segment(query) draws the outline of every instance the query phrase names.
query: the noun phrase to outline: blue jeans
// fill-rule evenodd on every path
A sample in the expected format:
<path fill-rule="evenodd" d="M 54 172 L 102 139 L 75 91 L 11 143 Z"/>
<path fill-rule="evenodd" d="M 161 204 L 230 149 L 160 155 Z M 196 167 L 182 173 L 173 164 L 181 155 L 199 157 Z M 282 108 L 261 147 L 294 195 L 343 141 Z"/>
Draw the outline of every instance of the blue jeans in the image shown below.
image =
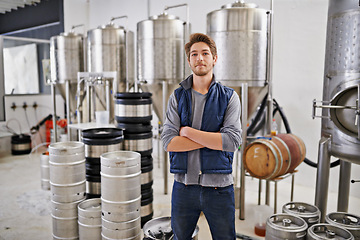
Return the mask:
<path fill-rule="evenodd" d="M 203 187 L 199 185 L 187 185 L 174 181 L 172 193 L 171 225 L 174 233 L 174 240 L 191 240 L 199 218 L 201 211 L 203 212 L 208 222 L 213 240 L 236 240 L 235 223 L 235 206 L 233 185 L 219 188 L 209 187 Z"/>

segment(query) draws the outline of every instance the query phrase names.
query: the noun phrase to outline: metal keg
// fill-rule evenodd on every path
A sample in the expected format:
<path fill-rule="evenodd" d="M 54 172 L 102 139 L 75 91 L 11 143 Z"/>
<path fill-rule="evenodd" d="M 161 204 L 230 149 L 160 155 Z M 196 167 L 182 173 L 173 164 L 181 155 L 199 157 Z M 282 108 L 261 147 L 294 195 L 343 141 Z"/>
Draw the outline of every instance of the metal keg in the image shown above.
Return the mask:
<path fill-rule="evenodd" d="M 355 239 L 356 240 L 360 240 L 360 216 L 354 214 L 342 212 L 334 212 L 326 215 L 325 218 L 326 223 L 343 228 L 351 232 Z"/>
<path fill-rule="evenodd" d="M 290 202 L 284 205 L 283 204 L 282 212 L 287 214 L 291 214 L 300 217 L 305 220 L 309 227 L 315 224 L 320 223 L 321 212 L 320 211 L 316 206 L 301 202 Z"/>
<path fill-rule="evenodd" d="M 41 188 L 44 190 L 50 190 L 50 177 L 49 160 L 49 152 L 44 152 L 46 153 L 42 153 L 40 157 L 40 161 L 41 179 Z"/>
<path fill-rule="evenodd" d="M 101 199 L 99 198 L 92 198 L 94 199 L 89 199 L 85 200 L 78 205 L 78 215 L 79 235 L 79 239 L 82 240 L 96 240 L 101 239 L 101 229 L 102 225 L 101 218 Z"/>
<path fill-rule="evenodd" d="M 153 165 L 151 164 L 152 165 L 147 165 L 141 166 L 141 190 L 148 189 L 152 187 L 153 183 L 153 175 L 152 171 L 153 169 Z"/>
<path fill-rule="evenodd" d="M 128 239 L 137 238 L 141 233 L 140 221 L 140 217 L 135 218 L 129 221 L 119 222 L 115 222 L 109 221 L 105 219 L 102 219 L 102 236 L 103 236 L 110 239 Z"/>
<path fill-rule="evenodd" d="M 123 137 L 123 133 L 122 129 L 112 128 L 96 128 L 92 129 L 82 130 L 82 141 L 85 145 L 86 171 L 86 188 L 87 198 L 97 198 L 101 196 L 101 188 L 100 165 L 100 155 L 107 152 L 119 151 L 122 147 Z"/>
<path fill-rule="evenodd" d="M 53 228 L 53 236 L 62 239 L 69 239 L 78 238 L 79 234 L 78 229 L 78 222 L 77 224 L 78 216 L 77 207 L 79 203 L 83 201 L 82 199 L 75 202 L 69 203 L 60 203 L 51 201 L 51 212 Z"/>
<path fill-rule="evenodd" d="M 152 98 L 151 100 L 152 93 L 148 92 L 119 92 L 115 94 L 115 121 L 122 123 L 146 123 L 152 121 Z"/>
<path fill-rule="evenodd" d="M 151 155 L 153 149 L 152 140 L 153 135 L 151 131 L 150 132 L 131 134 L 129 133 L 124 135 L 124 150 L 130 151 L 134 151 L 138 152 L 143 156 L 147 155 Z"/>
<path fill-rule="evenodd" d="M 140 225 L 141 175 L 140 159 L 141 157 L 140 153 L 129 151 L 117 151 L 101 154 L 101 184 L 102 194 L 101 198 L 102 204 L 102 235 L 103 239 L 139 239 L 141 234 Z"/>
<path fill-rule="evenodd" d="M 347 230 L 343 228 L 329 224 L 325 224 L 319 223 L 321 224 L 316 224 L 308 228 L 307 234 L 307 239 L 310 240 L 319 240 L 334 239 L 349 240 L 353 240 L 355 239 L 353 235 Z"/>
<path fill-rule="evenodd" d="M 85 196 L 85 165 L 84 144 L 80 142 L 73 141 L 69 142 L 63 142 L 53 143 L 49 145 L 49 149 L 50 179 L 50 184 L 52 196 L 52 200 L 56 202 L 64 203 L 68 203 L 77 201 L 81 199 Z"/>
<path fill-rule="evenodd" d="M 21 134 L 19 135 L 13 135 L 11 138 L 11 151 L 13 155 L 18 155 L 27 154 L 31 152 L 31 138 L 29 135 Z"/>
<path fill-rule="evenodd" d="M 140 216 L 141 200 L 141 196 L 138 197 L 138 198 L 126 201 L 121 202 L 109 201 L 103 198 L 103 196 L 101 199 L 102 203 L 102 219 L 103 219 L 114 222 L 124 222 L 129 221 L 136 218 Z"/>
<path fill-rule="evenodd" d="M 290 239 L 288 240 L 302 239 L 306 240 L 306 233 L 308 226 L 306 222 L 301 218 L 294 215 L 286 214 L 274 214 L 267 219 L 266 226 L 266 234 L 265 239 L 267 240 Z"/>
<path fill-rule="evenodd" d="M 151 188 L 147 189 L 142 190 L 141 195 L 141 226 L 144 226 L 145 223 L 152 219 L 154 213 L 153 210 L 153 189 Z"/>
<path fill-rule="evenodd" d="M 143 226 L 144 240 L 159 240 L 157 239 L 168 240 L 173 239 L 173 232 L 171 228 L 171 217 L 158 217 L 160 218 L 155 218 L 149 221 Z M 198 238 L 199 227 L 197 225 L 192 235 L 192 240 L 197 240 Z"/>

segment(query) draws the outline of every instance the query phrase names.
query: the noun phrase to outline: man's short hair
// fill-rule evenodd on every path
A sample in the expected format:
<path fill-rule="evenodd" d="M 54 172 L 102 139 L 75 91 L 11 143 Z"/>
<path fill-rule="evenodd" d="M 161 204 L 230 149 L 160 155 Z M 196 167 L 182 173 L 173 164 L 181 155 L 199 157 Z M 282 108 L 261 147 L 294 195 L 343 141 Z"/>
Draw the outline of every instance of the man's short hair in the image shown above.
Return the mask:
<path fill-rule="evenodd" d="M 185 44 L 185 50 L 188 60 L 190 57 L 190 50 L 192 45 L 199 42 L 203 42 L 207 44 L 209 46 L 211 54 L 213 55 L 213 57 L 217 56 L 217 50 L 216 45 L 213 39 L 206 35 L 201 33 L 195 33 L 190 35 L 190 39 L 188 43 Z"/>

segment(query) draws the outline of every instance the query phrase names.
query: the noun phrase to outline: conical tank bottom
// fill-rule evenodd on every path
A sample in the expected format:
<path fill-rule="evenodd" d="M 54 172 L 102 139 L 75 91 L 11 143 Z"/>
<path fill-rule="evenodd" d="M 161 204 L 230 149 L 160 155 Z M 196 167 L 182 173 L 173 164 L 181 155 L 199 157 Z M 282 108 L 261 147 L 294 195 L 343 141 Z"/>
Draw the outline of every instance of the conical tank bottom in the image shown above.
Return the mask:
<path fill-rule="evenodd" d="M 77 102 L 76 97 L 77 87 L 77 83 L 70 83 L 69 86 L 69 96 L 70 110 L 70 114 L 71 118 L 70 118 L 72 122 L 76 122 L 75 114 L 76 110 Z M 57 83 L 56 86 L 59 91 L 65 102 L 66 104 L 66 84 L 61 84 Z"/>
<path fill-rule="evenodd" d="M 166 111 L 167 106 L 170 95 L 174 92 L 175 89 L 179 87 L 179 83 L 171 83 L 163 84 L 160 82 L 156 83 L 148 84 L 141 84 L 140 87 L 143 92 L 151 92 L 152 96 L 153 108 L 160 121 L 163 123 L 164 118 L 163 114 L 164 110 L 163 104 L 163 96 L 164 92 L 163 90 L 163 86 L 167 86 L 166 92 L 165 111 Z"/>
<path fill-rule="evenodd" d="M 263 99 L 266 95 L 268 91 L 268 89 L 265 85 L 265 87 L 248 87 L 248 93 L 247 104 L 245 103 L 248 107 L 248 114 L 247 121 L 249 121 L 253 114 L 254 114 L 261 103 Z M 232 88 L 237 92 L 240 98 L 240 100 L 242 99 L 241 88 L 242 87 L 230 87 Z"/>

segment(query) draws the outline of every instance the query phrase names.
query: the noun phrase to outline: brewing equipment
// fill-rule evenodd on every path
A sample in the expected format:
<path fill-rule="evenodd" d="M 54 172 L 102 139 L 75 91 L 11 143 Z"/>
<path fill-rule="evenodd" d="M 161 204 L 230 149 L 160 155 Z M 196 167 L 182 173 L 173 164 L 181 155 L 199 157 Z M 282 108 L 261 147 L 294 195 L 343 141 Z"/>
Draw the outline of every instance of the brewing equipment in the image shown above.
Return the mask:
<path fill-rule="evenodd" d="M 78 204 L 78 216 L 79 236 L 79 240 L 93 240 L 100 239 L 101 237 L 101 229 L 102 225 L 101 218 L 101 199 L 99 198 L 92 198 L 94 199 L 89 199 L 85 200 Z"/>
<path fill-rule="evenodd" d="M 354 240 L 354 236 L 347 230 L 343 228 L 329 224 L 318 223 L 310 227 L 309 226 L 307 239 L 312 240 L 333 239 L 335 239 Z"/>
<path fill-rule="evenodd" d="M 77 89 L 77 73 L 85 71 L 84 64 L 84 58 L 83 49 L 84 39 L 82 35 L 74 33 L 74 28 L 78 26 L 73 26 L 70 32 L 51 37 L 50 40 L 51 80 L 51 87 L 54 109 L 53 123 L 56 130 L 56 115 L 55 92 L 55 85 L 58 89 L 66 102 L 66 108 L 67 122 L 68 124 L 76 122 L 76 101 L 75 97 Z M 57 131 L 54 129 L 54 138 L 56 143 L 57 135 Z M 70 132 L 68 127 L 68 136 L 70 136 Z"/>
<path fill-rule="evenodd" d="M 110 23 L 88 31 L 86 51 L 87 53 L 87 62 L 88 72 L 92 73 L 115 72 L 117 73 L 115 79 L 106 79 L 100 75 L 95 81 L 87 82 L 93 87 L 92 91 L 87 94 L 92 96 L 87 101 L 88 109 L 87 118 L 89 119 L 84 118 L 83 122 L 89 122 L 94 119 L 95 111 L 107 110 L 106 100 L 102 97 L 109 92 L 106 85 L 106 80 L 110 81 L 109 85 L 111 97 L 110 98 L 110 111 L 110 122 L 113 122 L 114 118 L 114 106 L 113 93 L 128 91 L 130 88 L 135 87 L 134 82 L 134 34 L 125 27 L 115 25 L 113 21 L 116 19 L 127 18 L 127 16 L 119 16 L 111 19 Z"/>
<path fill-rule="evenodd" d="M 321 214 L 319 209 L 316 206 L 309 204 L 301 202 L 290 202 L 282 206 L 282 212 L 287 214 L 291 214 L 300 217 L 305 220 L 309 227 L 320 222 L 320 218 Z"/>
<path fill-rule="evenodd" d="M 51 190 L 51 212 L 53 228 L 53 239 L 73 239 L 78 238 L 78 218 L 77 205 L 85 199 L 85 163 L 84 144 L 80 142 L 63 142 L 53 143 L 49 145 L 50 184 Z"/>
<path fill-rule="evenodd" d="M 158 117 L 160 122 L 164 121 L 167 102 L 172 92 L 178 87 L 178 83 L 185 78 L 185 56 L 184 47 L 189 31 L 189 26 L 188 15 L 186 23 L 177 17 L 169 14 L 165 11 L 175 7 L 188 6 L 186 4 L 172 6 L 166 7 L 164 12 L 159 15 L 152 16 L 147 19 L 142 21 L 137 24 L 137 75 L 140 88 L 145 92 L 151 92 L 153 95 L 153 104 L 154 110 Z M 167 154 L 162 150 L 164 162 L 164 192 L 167 193 Z M 161 130 L 160 126 L 159 135 Z"/>
<path fill-rule="evenodd" d="M 325 217 L 325 222 L 327 223 L 347 230 L 354 236 L 355 240 L 356 240 L 360 239 L 360 216 L 354 214 L 341 212 L 334 212 L 327 214 Z"/>
<path fill-rule="evenodd" d="M 330 162 L 331 155 L 341 160 L 340 165 L 338 200 L 337 210 L 343 212 L 347 212 L 349 199 L 349 195 L 351 168 L 351 163 L 360 164 L 360 146 L 360 104 L 359 100 L 360 92 L 360 60 L 359 56 L 360 48 L 360 43 L 358 39 L 360 32 L 358 24 L 360 20 L 360 13 L 358 2 L 349 0 L 342 1 L 330 0 L 329 2 L 326 45 L 325 64 L 323 87 L 323 98 L 320 105 L 315 99 L 313 103 L 313 117 L 321 117 L 321 138 L 319 142 L 318 163 L 315 203 L 319 208 L 322 213 L 322 223 L 326 214 L 328 190 Z M 316 116 L 316 108 L 322 108 L 322 112 L 321 116 Z"/>
<path fill-rule="evenodd" d="M 260 8 L 255 4 L 242 1 L 236 1 L 236 2 L 224 5 L 219 9 L 211 12 L 207 14 L 207 33 L 215 42 L 217 47 L 218 57 L 217 62 L 214 68 L 214 74 L 217 80 L 223 84 L 232 88 L 241 96 L 242 110 L 242 135 L 243 143 L 241 149 L 241 157 L 247 143 L 247 124 L 250 118 L 266 96 L 267 111 L 266 130 L 270 135 L 272 115 L 272 99 L 271 76 L 272 36 L 272 0 L 270 11 Z M 240 191 L 240 219 L 244 219 L 245 170 L 243 165 L 241 166 Z M 238 158 L 235 165 L 239 165 Z M 236 172 L 236 184 L 238 174 Z M 267 203 L 269 202 L 267 193 Z"/>
<path fill-rule="evenodd" d="M 101 190 L 102 232 L 101 234 L 103 239 L 139 239 L 141 234 L 140 215 L 141 183 L 141 161 L 141 156 L 139 153 L 130 151 L 115 151 L 102 154 L 101 157 Z"/>
<path fill-rule="evenodd" d="M 305 240 L 306 238 L 307 230 L 308 226 L 306 222 L 301 218 L 297 216 L 289 214 L 284 213 L 280 214 L 275 214 L 271 216 L 267 219 L 266 228 L 266 233 L 265 240 L 290 239 L 294 240 L 299 239 Z"/>

